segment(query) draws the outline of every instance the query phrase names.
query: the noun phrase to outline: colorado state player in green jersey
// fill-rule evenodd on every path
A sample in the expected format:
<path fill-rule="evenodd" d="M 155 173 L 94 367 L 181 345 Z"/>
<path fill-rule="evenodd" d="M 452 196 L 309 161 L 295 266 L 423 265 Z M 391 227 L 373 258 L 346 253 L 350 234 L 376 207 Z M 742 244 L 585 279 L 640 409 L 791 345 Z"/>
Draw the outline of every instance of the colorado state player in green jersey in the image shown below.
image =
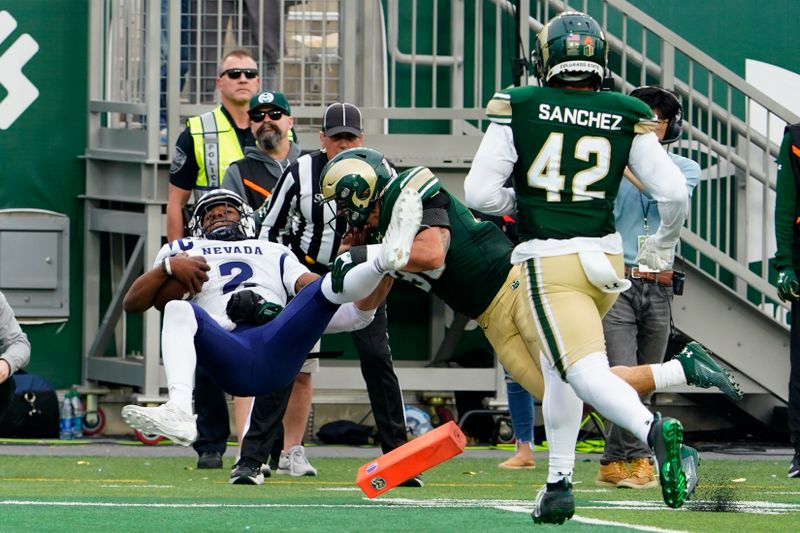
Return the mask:
<path fill-rule="evenodd" d="M 381 241 L 394 211 L 395 202 L 404 188 L 414 188 L 419 192 L 423 205 L 423 221 L 412 247 L 407 267 L 394 275 L 427 292 L 433 292 L 455 311 L 468 316 L 479 323 L 502 363 L 515 380 L 541 399 L 544 385 L 539 364 L 539 350 L 530 305 L 519 290 L 522 273 L 521 265 L 511 265 L 513 244 L 494 223 L 477 220 L 461 202 L 442 186 L 430 169 L 423 167 L 412 168 L 393 178 L 381 154 L 369 148 L 360 147 L 341 152 L 326 165 L 321 174 L 323 200 L 336 200 L 338 212 L 346 218 L 350 227 L 360 230 L 373 240 Z M 703 387 L 718 386 L 727 394 L 738 399 L 738 386 L 697 343 L 693 343 L 667 364 L 631 367 L 619 366 L 612 370 L 640 393 L 681 384 Z M 366 258 L 356 249 L 350 249 L 356 263 Z M 574 443 L 567 447 L 574 451 Z"/>
<path fill-rule="evenodd" d="M 453 309 L 478 321 L 501 361 L 515 379 L 538 397 L 543 398 L 543 383 L 539 363 L 539 348 L 534 333 L 533 313 L 521 288 L 522 268 L 509 262 L 514 247 L 501 230 L 491 222 L 478 222 L 468 209 L 445 189 L 429 168 L 418 167 L 408 170 L 393 179 L 381 154 L 369 148 L 356 148 L 340 153 L 322 171 L 322 199 L 336 202 L 338 211 L 353 228 L 361 229 L 373 239 L 381 240 L 401 190 L 411 187 L 419 191 L 423 204 L 423 217 L 421 228 L 413 243 L 408 264 L 397 276 L 439 296 Z M 613 371 L 641 393 L 664 387 L 687 383 L 703 387 L 720 386 L 725 393 L 735 397 L 738 387 L 698 344 L 692 343 L 671 361 L 664 364 L 633 367 L 614 367 Z M 573 436 L 557 443 L 550 440 L 550 454 L 574 457 L 577 427 Z M 354 263 L 368 259 L 357 247 L 350 250 Z M 575 407 L 579 416 L 583 406 L 579 403 Z"/>
<path fill-rule="evenodd" d="M 656 118 L 645 103 L 621 94 L 598 91 L 607 70 L 607 44 L 597 21 L 582 13 L 568 12 L 554 18 L 540 31 L 535 44 L 535 68 L 542 87 L 513 88 L 496 94 L 486 108 L 491 121 L 465 181 L 465 201 L 470 208 L 496 215 L 516 213 L 522 243 L 512 253 L 512 263 L 523 265 L 523 288 L 535 318 L 536 335 L 542 348 L 542 369 L 546 386 L 542 409 L 549 441 L 571 438 L 581 423 L 573 405 L 583 399 L 607 418 L 649 444 L 655 452 L 664 501 L 671 507 L 681 507 L 687 495 L 687 483 L 681 456 L 682 427 L 677 420 L 652 415 L 640 401 L 634 389 L 610 371 L 606 355 L 601 318 L 629 283 L 623 276 L 622 241 L 614 226 L 614 199 L 627 164 L 658 202 L 661 223 L 657 232 L 644 243 L 636 261 L 657 271 L 669 268 L 688 205 L 683 175 L 660 146 L 655 134 Z M 538 495 L 533 515 L 534 522 L 562 522 L 575 512 L 570 482 L 575 459 L 551 455 L 547 484 Z M 514 187 L 503 187 L 510 175 Z"/>

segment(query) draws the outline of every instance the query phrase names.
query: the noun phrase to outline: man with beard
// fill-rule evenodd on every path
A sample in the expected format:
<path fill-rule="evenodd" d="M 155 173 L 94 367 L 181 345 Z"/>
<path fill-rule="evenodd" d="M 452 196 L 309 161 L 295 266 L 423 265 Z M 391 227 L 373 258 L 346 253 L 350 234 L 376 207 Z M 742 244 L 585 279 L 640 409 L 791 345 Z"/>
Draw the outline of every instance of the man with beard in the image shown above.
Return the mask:
<path fill-rule="evenodd" d="M 293 124 L 290 106 L 284 94 L 277 91 L 264 91 L 250 98 L 249 114 L 251 131 L 256 141 L 256 147 L 245 147 L 243 159 L 233 162 L 224 176 L 222 188 L 233 191 L 246 200 L 247 204 L 254 210 L 266 204 L 274 187 L 284 170 L 301 155 L 301 150 L 295 143 L 290 141 Z M 237 405 L 236 415 L 240 438 L 255 443 L 267 455 L 280 435 L 281 420 L 289 432 L 299 430 L 292 427 L 293 416 L 285 414 L 295 382 L 310 381 L 310 374 L 318 368 L 318 359 L 307 360 L 292 384 L 265 395 L 257 397 L 250 413 L 251 404 Z M 232 476 L 231 483 L 261 484 L 264 475 L 270 475 L 269 467 L 265 466 L 262 473 L 261 469 L 255 469 L 247 476 Z M 299 422 L 301 433 L 305 428 L 305 419 Z M 260 217 L 256 217 L 256 223 L 260 222 Z M 248 423 L 239 424 L 240 420 Z"/>
<path fill-rule="evenodd" d="M 251 131 L 256 141 L 256 147 L 245 147 L 244 158 L 231 164 L 224 176 L 222 188 L 233 191 L 242 196 L 254 210 L 260 208 L 270 196 L 272 190 L 284 171 L 301 155 L 301 150 L 296 144 L 290 141 L 293 121 L 289 104 L 284 94 L 277 91 L 264 91 L 250 98 L 249 118 Z"/>

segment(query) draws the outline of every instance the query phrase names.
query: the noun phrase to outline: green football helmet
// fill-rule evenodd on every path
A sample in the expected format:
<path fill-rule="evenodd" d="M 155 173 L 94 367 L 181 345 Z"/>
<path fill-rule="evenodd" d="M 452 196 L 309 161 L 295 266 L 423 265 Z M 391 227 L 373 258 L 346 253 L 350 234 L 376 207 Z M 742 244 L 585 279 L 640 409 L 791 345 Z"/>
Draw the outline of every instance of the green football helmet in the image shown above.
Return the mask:
<path fill-rule="evenodd" d="M 535 75 L 543 86 L 548 86 L 553 78 L 569 83 L 582 81 L 595 76 L 597 89 L 606 76 L 608 60 L 608 49 L 604 34 L 598 23 L 591 16 L 578 12 L 564 12 L 548 22 L 537 36 L 534 50 L 532 55 Z"/>
<path fill-rule="evenodd" d="M 338 213 L 344 216 L 349 226 L 360 228 L 364 226 L 375 204 L 382 196 L 386 186 L 395 174 L 383 155 L 373 149 L 362 147 L 358 147 L 341 152 L 328 162 L 322 170 L 321 185 L 322 201 L 335 201 Z"/>

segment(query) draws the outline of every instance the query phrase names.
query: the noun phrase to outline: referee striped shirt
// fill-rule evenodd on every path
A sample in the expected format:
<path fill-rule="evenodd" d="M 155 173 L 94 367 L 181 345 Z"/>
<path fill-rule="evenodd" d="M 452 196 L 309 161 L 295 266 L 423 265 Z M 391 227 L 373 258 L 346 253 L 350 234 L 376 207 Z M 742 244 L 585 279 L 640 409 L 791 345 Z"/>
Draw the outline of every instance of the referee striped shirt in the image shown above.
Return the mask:
<path fill-rule="evenodd" d="M 262 226 L 260 238 L 284 244 L 293 250 L 300 261 L 313 270 L 326 272 L 335 258 L 343 235 L 347 228 L 345 220 L 335 214 L 336 207 L 334 202 L 321 203 L 321 173 L 328 160 L 326 152 L 319 150 L 301 156 L 284 172 L 274 189 Z"/>

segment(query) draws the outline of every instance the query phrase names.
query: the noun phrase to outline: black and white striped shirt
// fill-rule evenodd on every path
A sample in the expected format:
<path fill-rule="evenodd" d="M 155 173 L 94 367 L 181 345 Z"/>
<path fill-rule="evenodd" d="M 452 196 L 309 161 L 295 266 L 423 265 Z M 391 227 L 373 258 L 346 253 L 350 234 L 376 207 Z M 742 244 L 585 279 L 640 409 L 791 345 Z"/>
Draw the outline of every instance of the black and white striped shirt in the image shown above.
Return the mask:
<path fill-rule="evenodd" d="M 322 151 L 316 151 L 300 157 L 284 172 L 274 189 L 262 226 L 260 238 L 284 244 L 293 250 L 300 261 L 319 273 L 327 271 L 335 258 L 343 235 L 346 230 L 346 223 L 341 217 L 336 219 L 334 232 L 335 202 L 322 203 L 315 199 L 321 198 L 321 173 L 328 160 L 327 154 Z"/>

